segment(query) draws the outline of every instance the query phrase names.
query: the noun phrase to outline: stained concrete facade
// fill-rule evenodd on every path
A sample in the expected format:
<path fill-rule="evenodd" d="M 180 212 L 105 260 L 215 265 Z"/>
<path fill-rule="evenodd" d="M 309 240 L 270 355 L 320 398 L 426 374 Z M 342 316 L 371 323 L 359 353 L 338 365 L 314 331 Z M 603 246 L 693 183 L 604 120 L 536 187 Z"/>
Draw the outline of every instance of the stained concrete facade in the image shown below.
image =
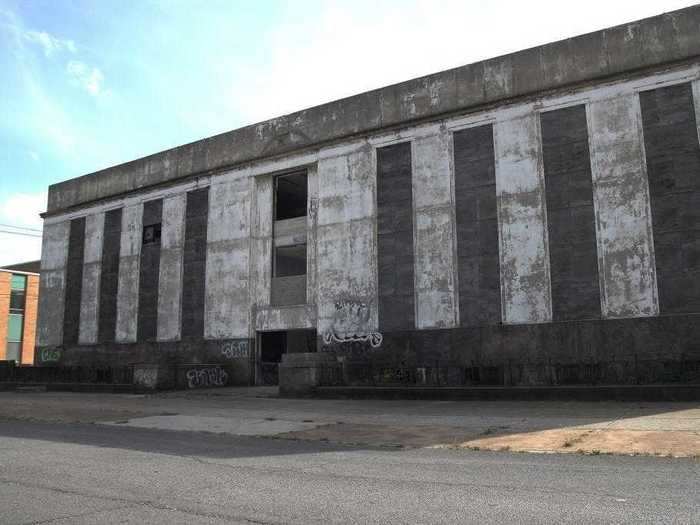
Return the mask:
<path fill-rule="evenodd" d="M 219 364 L 234 383 L 262 382 L 261 333 L 314 329 L 318 349 L 341 359 L 344 383 L 506 384 L 615 383 L 700 380 L 700 170 L 700 83 L 700 7 L 694 7 L 420 78 L 226 133 L 50 187 L 43 242 L 38 348 L 58 349 L 61 364 Z M 278 176 L 300 172 L 306 175 L 306 214 L 276 221 Z M 305 275 L 277 275 L 277 250 L 305 245 Z M 66 288 L 81 240 L 79 305 Z M 66 319 L 79 318 L 78 342 L 65 339 Z M 99 311 L 114 302 L 114 315 L 106 317 Z M 119 236 L 118 247 L 102 240 Z M 152 217 L 156 200 L 160 224 Z"/>

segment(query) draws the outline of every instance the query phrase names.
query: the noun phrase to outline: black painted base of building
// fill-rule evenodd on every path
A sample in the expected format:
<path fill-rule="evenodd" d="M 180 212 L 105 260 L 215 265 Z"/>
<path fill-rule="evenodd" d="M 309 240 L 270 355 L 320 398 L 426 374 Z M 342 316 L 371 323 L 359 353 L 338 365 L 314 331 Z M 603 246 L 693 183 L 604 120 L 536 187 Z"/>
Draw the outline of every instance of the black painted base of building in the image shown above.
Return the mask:
<path fill-rule="evenodd" d="M 457 387 L 479 386 L 518 387 L 579 385 L 615 385 L 700 384 L 700 313 L 631 319 L 571 321 L 524 325 L 498 325 L 434 330 L 416 330 L 384 333 L 381 345 L 374 349 L 368 341 L 323 345 L 323 336 L 319 337 L 319 351 L 334 353 L 342 363 L 342 378 L 334 386 L 412 386 Z M 196 364 L 221 365 L 229 375 L 228 385 L 249 385 L 255 383 L 255 349 L 253 340 L 206 340 L 192 337 L 175 342 L 81 345 L 52 348 L 37 348 L 35 363 L 44 366 L 127 366 L 146 363 L 165 366 Z"/>
<path fill-rule="evenodd" d="M 336 352 L 344 362 L 343 383 L 347 385 L 424 385 L 441 386 L 488 385 L 497 386 L 658 384 L 663 383 L 700 383 L 700 314 L 690 314 L 630 319 L 573 321 L 523 325 L 496 325 L 438 330 L 419 330 L 385 333 L 381 347 L 373 350 L 368 343 L 347 343 L 328 346 L 323 349 Z"/>

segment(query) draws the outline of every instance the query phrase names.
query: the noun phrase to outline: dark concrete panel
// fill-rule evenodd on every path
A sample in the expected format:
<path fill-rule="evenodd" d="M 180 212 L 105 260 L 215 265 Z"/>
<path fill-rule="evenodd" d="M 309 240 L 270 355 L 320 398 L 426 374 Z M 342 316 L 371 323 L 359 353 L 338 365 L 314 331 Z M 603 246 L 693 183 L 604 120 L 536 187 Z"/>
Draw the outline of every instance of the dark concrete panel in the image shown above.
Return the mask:
<path fill-rule="evenodd" d="M 162 219 L 162 198 L 144 203 L 143 212 L 143 221 L 144 235 L 140 254 L 139 279 L 139 295 L 137 337 L 137 341 L 145 341 L 155 339 L 157 335 L 157 322 L 158 300 L 160 257 L 161 245 L 159 232 Z M 157 230 L 158 234 L 147 240 L 145 232 L 149 227 L 153 231 Z"/>
<path fill-rule="evenodd" d="M 640 93 L 644 137 L 650 193 L 660 312 L 665 313 L 681 313 L 700 312 L 700 151 L 691 84 L 685 83 Z"/>
<path fill-rule="evenodd" d="M 63 332 L 63 344 L 77 344 L 79 333 L 80 309 L 82 285 L 85 233 L 85 217 L 71 220 L 66 271 L 66 287 Z"/>
<path fill-rule="evenodd" d="M 118 281 L 121 233 L 122 208 L 106 211 L 105 217 L 101 266 L 99 304 L 98 341 L 102 343 L 114 342 L 116 322 Z"/>
<path fill-rule="evenodd" d="M 459 291 L 460 321 L 461 326 L 469 326 L 501 322 L 500 272 L 495 175 L 495 161 L 492 125 L 485 125 L 454 132 L 454 158 Z"/>
<path fill-rule="evenodd" d="M 550 259 L 553 319 L 557 321 L 574 319 L 597 318 L 601 317 L 600 296 L 591 170 L 585 106 L 581 105 L 547 112 L 541 114 L 542 143 L 545 181 Z"/>
<path fill-rule="evenodd" d="M 406 142 L 377 149 L 377 230 L 379 306 L 379 325 L 381 331 L 390 330 L 412 329 L 414 325 L 414 261 L 413 238 L 412 189 L 411 144 Z"/>
<path fill-rule="evenodd" d="M 203 337 L 204 329 L 205 275 L 206 267 L 206 250 L 209 192 L 208 187 L 192 191 L 187 193 L 185 227 L 185 237 L 183 261 L 182 316 L 182 337 Z"/>

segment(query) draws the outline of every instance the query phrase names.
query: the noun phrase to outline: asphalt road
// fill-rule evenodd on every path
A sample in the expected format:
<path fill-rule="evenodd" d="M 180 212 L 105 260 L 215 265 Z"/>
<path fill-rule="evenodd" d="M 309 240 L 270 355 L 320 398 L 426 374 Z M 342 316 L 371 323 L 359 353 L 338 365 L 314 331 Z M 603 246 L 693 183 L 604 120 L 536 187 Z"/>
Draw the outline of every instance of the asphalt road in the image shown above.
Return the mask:
<path fill-rule="evenodd" d="M 405 450 L 355 448 L 315 442 L 303 442 L 196 432 L 182 432 L 87 424 L 40 423 L 0 420 L 0 522 L 4 524 L 47 523 L 410 523 L 639 523 L 700 523 L 700 462 L 693 460 L 635 457 L 519 454 L 419 449 Z"/>

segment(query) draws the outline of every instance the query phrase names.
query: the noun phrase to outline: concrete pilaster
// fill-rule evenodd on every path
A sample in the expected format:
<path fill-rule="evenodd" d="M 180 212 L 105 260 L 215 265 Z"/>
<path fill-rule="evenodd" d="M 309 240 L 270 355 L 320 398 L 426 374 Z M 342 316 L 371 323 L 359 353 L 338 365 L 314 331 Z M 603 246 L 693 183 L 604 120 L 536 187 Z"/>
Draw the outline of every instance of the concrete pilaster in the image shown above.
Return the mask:
<path fill-rule="evenodd" d="M 536 323 L 550 321 L 552 317 L 551 290 L 547 236 L 547 224 L 539 122 L 535 113 L 524 117 L 494 123 L 494 133 L 497 201 L 498 206 L 502 308 L 502 318 L 504 323 Z"/>
<path fill-rule="evenodd" d="M 137 338 L 139 280 L 140 252 L 142 241 L 142 221 L 143 205 L 140 203 L 133 205 L 123 208 L 120 248 L 119 278 L 117 296 L 117 314 L 115 336 L 116 342 L 135 342 Z"/>
<path fill-rule="evenodd" d="M 97 213 L 86 216 L 84 259 L 83 267 L 80 311 L 79 344 L 93 344 L 97 342 L 98 332 L 100 277 L 105 213 Z"/>
<path fill-rule="evenodd" d="M 641 128 L 641 115 L 638 95 L 634 93 L 614 98 L 591 102 L 587 108 L 597 238 L 599 271 L 601 283 L 601 309 L 604 318 L 619 318 L 655 315 L 659 312 L 648 182 L 647 178 L 644 147 Z"/>

